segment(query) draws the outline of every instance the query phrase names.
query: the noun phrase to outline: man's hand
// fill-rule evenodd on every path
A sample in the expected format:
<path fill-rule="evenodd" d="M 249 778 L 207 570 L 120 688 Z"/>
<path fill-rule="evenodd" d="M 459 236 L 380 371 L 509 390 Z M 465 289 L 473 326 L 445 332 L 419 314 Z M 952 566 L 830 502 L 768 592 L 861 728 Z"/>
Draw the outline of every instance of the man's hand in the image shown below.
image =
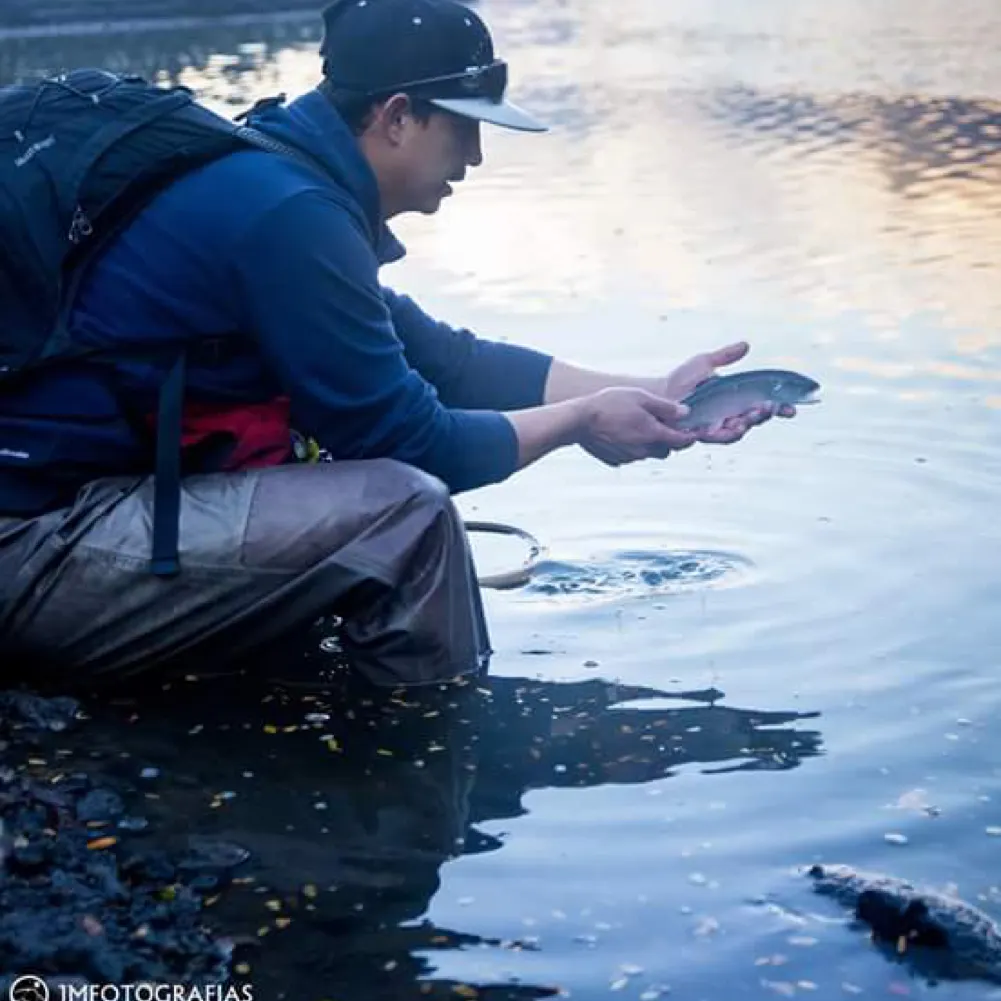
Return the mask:
<path fill-rule="evenodd" d="M 691 393 L 699 384 L 717 374 L 717 369 L 736 363 L 745 357 L 749 351 L 749 343 L 741 341 L 714 350 L 701 353 L 692 357 L 661 379 L 655 379 L 651 387 L 652 391 L 673 400 L 681 400 Z"/>
<path fill-rule="evenodd" d="M 672 426 L 688 414 L 688 408 L 637 387 L 611 387 L 571 400 L 505 414 L 514 428 L 518 443 L 518 468 L 524 468 L 555 449 L 574 444 L 582 445 L 607 464 L 615 466 L 645 458 L 666 456 L 669 452 L 689 447 L 697 440 L 694 433 Z"/>
<path fill-rule="evenodd" d="M 609 397 L 603 394 L 633 394 L 629 400 L 657 400 L 662 422 L 670 426 L 670 418 L 665 416 L 664 404 L 677 404 L 691 393 L 699 384 L 717 374 L 718 369 L 733 364 L 746 356 L 749 350 L 747 342 L 738 342 L 696 355 L 665 376 L 656 378 L 613 375 L 579 368 L 557 360 L 552 362 L 545 390 L 545 406 L 540 410 L 561 414 L 562 444 L 575 442 L 600 461 L 613 466 L 643 458 L 666 458 L 672 451 L 688 447 L 695 442 L 728 444 L 740 440 L 749 429 L 776 416 L 793 417 L 796 408 L 764 406 L 692 433 L 668 426 L 669 433 L 658 442 L 626 443 L 595 425 L 580 429 L 579 414 L 573 407 L 589 404 L 600 398 L 622 406 L 627 396 Z M 523 446 L 526 462 L 529 455 L 537 456 L 539 450 Z M 536 418 L 517 418 L 517 422 L 534 422 Z"/>
<path fill-rule="evenodd" d="M 686 397 L 701 383 L 717 374 L 717 369 L 734 363 L 744 358 L 750 349 L 748 343 L 741 341 L 694 356 L 663 378 L 652 380 L 651 387 L 652 391 L 669 399 L 680 401 Z M 774 416 L 791 417 L 795 415 L 795 407 L 765 405 L 728 419 L 698 433 L 698 440 L 703 442 L 728 444 L 740 440 L 750 428 L 765 422 Z"/>
<path fill-rule="evenodd" d="M 665 458 L 669 453 L 690 447 L 698 439 L 694 433 L 675 428 L 671 424 L 686 415 L 688 409 L 675 402 L 638 388 L 621 387 L 605 389 L 582 400 L 584 415 L 578 441 L 584 449 L 607 465 L 616 466 L 647 458 Z"/>

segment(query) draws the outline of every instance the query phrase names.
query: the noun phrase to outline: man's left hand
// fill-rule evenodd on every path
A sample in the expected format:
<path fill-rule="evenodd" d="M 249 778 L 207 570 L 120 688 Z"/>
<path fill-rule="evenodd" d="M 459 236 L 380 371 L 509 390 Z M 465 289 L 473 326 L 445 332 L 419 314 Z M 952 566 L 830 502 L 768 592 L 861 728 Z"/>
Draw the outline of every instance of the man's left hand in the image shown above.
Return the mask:
<path fill-rule="evenodd" d="M 653 391 L 670 399 L 679 402 L 689 395 L 699 384 L 716 375 L 719 368 L 736 363 L 749 353 L 749 343 L 742 341 L 693 356 L 662 379 L 654 380 L 656 387 Z M 738 441 L 753 427 L 763 423 L 774 416 L 791 417 L 795 415 L 795 407 L 764 405 L 739 415 L 729 418 L 699 433 L 698 438 L 702 442 L 727 444 Z"/>

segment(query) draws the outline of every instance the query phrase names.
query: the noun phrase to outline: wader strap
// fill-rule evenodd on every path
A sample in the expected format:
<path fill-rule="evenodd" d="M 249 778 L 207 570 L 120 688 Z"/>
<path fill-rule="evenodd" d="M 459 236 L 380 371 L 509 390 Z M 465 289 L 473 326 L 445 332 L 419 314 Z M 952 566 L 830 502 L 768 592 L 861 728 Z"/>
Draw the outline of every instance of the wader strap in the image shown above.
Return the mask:
<path fill-rule="evenodd" d="M 157 425 L 157 439 L 152 536 L 152 574 L 165 577 L 176 575 L 180 570 L 178 549 L 180 505 L 181 451 L 185 364 L 185 353 L 183 349 L 166 377 L 160 391 Z"/>

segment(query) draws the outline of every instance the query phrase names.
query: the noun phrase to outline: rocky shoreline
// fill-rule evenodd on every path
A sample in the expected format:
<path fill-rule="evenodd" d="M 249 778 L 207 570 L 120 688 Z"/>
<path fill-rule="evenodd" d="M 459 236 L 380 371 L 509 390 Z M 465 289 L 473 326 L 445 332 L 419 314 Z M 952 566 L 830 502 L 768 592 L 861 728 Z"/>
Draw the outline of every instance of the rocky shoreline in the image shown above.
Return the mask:
<path fill-rule="evenodd" d="M 139 812 L 144 794 L 137 784 L 93 779 L 72 752 L 60 747 L 60 736 L 84 723 L 81 704 L 70 698 L 42 698 L 26 691 L 0 692 L 0 997 L 18 975 L 31 973 L 49 981 L 85 984 L 153 982 L 204 985 L 231 982 L 234 945 L 211 930 L 204 909 L 245 856 L 236 847 L 193 840 L 186 853 L 172 855 L 143 845 L 148 825 Z"/>

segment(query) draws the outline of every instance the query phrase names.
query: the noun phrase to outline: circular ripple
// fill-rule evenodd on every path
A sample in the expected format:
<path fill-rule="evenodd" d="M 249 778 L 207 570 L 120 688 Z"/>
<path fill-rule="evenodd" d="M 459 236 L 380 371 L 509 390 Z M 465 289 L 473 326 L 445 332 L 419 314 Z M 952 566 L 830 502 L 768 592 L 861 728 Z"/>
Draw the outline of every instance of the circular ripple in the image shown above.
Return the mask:
<path fill-rule="evenodd" d="M 753 567 L 751 561 L 737 554 L 719 551 L 701 550 L 683 551 L 624 551 L 611 554 L 606 558 L 583 562 L 559 561 L 546 561 L 539 564 L 530 582 L 522 590 L 522 594 L 538 597 L 583 597 L 591 599 L 616 598 L 671 593 L 707 587 L 731 587 L 747 581 Z"/>

